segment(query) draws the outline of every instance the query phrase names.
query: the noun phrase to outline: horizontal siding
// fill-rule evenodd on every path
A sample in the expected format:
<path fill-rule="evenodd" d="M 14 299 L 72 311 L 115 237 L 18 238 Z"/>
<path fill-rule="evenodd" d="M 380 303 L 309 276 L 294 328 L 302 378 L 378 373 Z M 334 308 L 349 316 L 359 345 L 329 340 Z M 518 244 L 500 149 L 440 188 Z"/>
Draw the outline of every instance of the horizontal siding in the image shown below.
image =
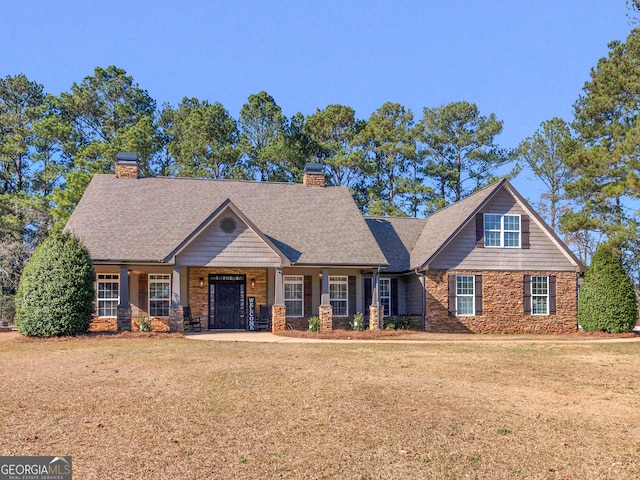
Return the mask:
<path fill-rule="evenodd" d="M 535 221 L 533 217 L 530 217 L 530 249 L 512 248 L 476 248 L 476 240 L 475 221 L 471 221 L 445 249 L 429 265 L 429 269 L 502 270 L 534 270 L 571 271 L 575 270 L 575 266 L 563 253 L 547 235 Z M 481 212 L 486 213 L 526 215 L 526 213 L 507 191 L 501 190 Z"/>
<path fill-rule="evenodd" d="M 405 310 L 400 313 L 415 315 L 421 315 L 423 308 L 423 291 L 420 279 L 417 275 L 413 274 L 404 277 L 403 276 L 406 302 Z"/>
<path fill-rule="evenodd" d="M 273 267 L 281 265 L 281 261 L 278 255 L 253 231 L 230 211 L 222 214 L 213 224 L 209 226 L 178 255 L 178 264 L 189 266 L 228 267 L 238 266 L 249 267 Z M 226 233 L 221 229 L 220 222 L 227 217 L 232 217 L 236 222 L 236 229 L 231 233 Z"/>

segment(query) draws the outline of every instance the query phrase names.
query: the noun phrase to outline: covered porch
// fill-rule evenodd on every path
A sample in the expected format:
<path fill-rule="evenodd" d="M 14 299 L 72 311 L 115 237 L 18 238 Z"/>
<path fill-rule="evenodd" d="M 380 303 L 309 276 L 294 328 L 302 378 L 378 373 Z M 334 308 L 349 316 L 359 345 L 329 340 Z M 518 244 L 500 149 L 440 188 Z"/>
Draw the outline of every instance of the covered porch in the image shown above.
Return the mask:
<path fill-rule="evenodd" d="M 382 321 L 378 298 L 379 276 L 375 270 L 343 267 L 201 267 L 166 265 L 133 265 L 96 265 L 97 310 L 91 330 L 128 331 L 140 331 L 141 319 L 150 324 L 153 331 L 184 331 L 184 309 L 189 306 L 193 318 L 200 318 L 202 330 L 230 330 L 253 331 L 260 327 L 259 319 L 267 315 L 271 332 L 289 328 L 307 330 L 309 317 L 318 316 L 322 330 L 347 327 L 357 312 L 366 313 L 365 317 L 376 319 L 367 326 L 373 329 L 381 328 Z"/>

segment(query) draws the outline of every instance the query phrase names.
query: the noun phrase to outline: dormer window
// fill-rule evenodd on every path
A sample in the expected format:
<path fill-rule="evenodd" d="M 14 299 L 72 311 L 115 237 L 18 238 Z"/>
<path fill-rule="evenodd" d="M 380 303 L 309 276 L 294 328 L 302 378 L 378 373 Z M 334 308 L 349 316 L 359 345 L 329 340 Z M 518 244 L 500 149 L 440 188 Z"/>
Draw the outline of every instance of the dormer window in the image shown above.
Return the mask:
<path fill-rule="evenodd" d="M 519 215 L 484 214 L 484 247 L 491 247 L 520 248 L 521 242 L 521 216 Z"/>

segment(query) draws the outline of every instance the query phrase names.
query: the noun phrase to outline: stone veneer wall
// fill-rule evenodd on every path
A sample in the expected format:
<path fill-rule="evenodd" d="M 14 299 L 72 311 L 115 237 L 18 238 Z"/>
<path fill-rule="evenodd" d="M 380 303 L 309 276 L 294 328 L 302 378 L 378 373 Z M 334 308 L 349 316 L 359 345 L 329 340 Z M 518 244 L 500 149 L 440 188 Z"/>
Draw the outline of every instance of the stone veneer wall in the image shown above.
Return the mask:
<path fill-rule="evenodd" d="M 193 317 L 201 316 L 203 329 L 208 329 L 208 278 L 209 274 L 222 275 L 246 275 L 246 297 L 255 297 L 256 301 L 256 315 L 259 315 L 259 305 L 267 305 L 267 269 L 263 268 L 217 268 L 199 267 L 197 268 L 190 268 L 188 276 L 189 300 L 188 302 L 192 312 Z M 200 277 L 204 279 L 204 286 L 200 287 L 199 282 Z M 255 279 L 255 287 L 251 287 L 251 279 Z"/>
<path fill-rule="evenodd" d="M 512 334 L 519 333 L 552 334 L 569 333 L 577 331 L 577 278 L 575 272 L 551 272 L 529 271 L 524 272 L 460 271 L 431 271 L 426 273 L 427 309 L 426 330 L 432 332 L 447 332 L 458 333 L 463 332 Z M 482 275 L 483 291 L 483 314 L 479 316 L 448 316 L 448 274 Z M 556 275 L 556 297 L 557 311 L 556 315 L 524 315 L 524 275 Z"/>

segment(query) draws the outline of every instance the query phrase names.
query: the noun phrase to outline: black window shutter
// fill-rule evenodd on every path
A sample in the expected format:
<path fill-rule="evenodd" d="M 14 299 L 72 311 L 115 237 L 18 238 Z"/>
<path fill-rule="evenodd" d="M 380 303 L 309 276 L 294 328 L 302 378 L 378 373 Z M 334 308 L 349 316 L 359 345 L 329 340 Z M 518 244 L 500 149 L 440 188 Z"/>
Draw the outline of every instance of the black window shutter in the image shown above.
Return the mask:
<path fill-rule="evenodd" d="M 390 299 L 391 303 L 391 316 L 398 316 L 398 278 L 390 278 L 391 288 L 391 293 L 390 291 L 391 297 Z"/>
<path fill-rule="evenodd" d="M 312 314 L 312 276 L 305 274 L 303 282 L 303 290 L 304 312 L 304 316 L 309 318 Z"/>
<path fill-rule="evenodd" d="M 480 317 L 483 313 L 483 303 L 482 280 L 482 275 L 475 275 L 474 279 L 475 283 L 475 315 Z"/>
<path fill-rule="evenodd" d="M 372 279 L 369 277 L 364 279 L 364 304 L 365 314 L 368 315 L 370 306 L 372 302 Z"/>
<path fill-rule="evenodd" d="M 356 312 L 356 276 L 348 276 L 348 303 L 349 307 L 348 315 L 354 315 Z"/>
<path fill-rule="evenodd" d="M 556 290 L 556 276 L 548 276 L 549 284 L 549 315 L 556 315 L 557 311 Z"/>
<path fill-rule="evenodd" d="M 528 215 L 521 215 L 521 249 L 530 249 L 530 221 Z"/>
<path fill-rule="evenodd" d="M 531 275 L 524 275 L 524 315 L 531 315 Z"/>
<path fill-rule="evenodd" d="M 484 214 L 479 212 L 476 216 L 476 247 L 480 248 L 484 248 Z"/>
<path fill-rule="evenodd" d="M 456 316 L 456 275 L 450 274 L 448 277 L 448 311 L 449 315 Z"/>

